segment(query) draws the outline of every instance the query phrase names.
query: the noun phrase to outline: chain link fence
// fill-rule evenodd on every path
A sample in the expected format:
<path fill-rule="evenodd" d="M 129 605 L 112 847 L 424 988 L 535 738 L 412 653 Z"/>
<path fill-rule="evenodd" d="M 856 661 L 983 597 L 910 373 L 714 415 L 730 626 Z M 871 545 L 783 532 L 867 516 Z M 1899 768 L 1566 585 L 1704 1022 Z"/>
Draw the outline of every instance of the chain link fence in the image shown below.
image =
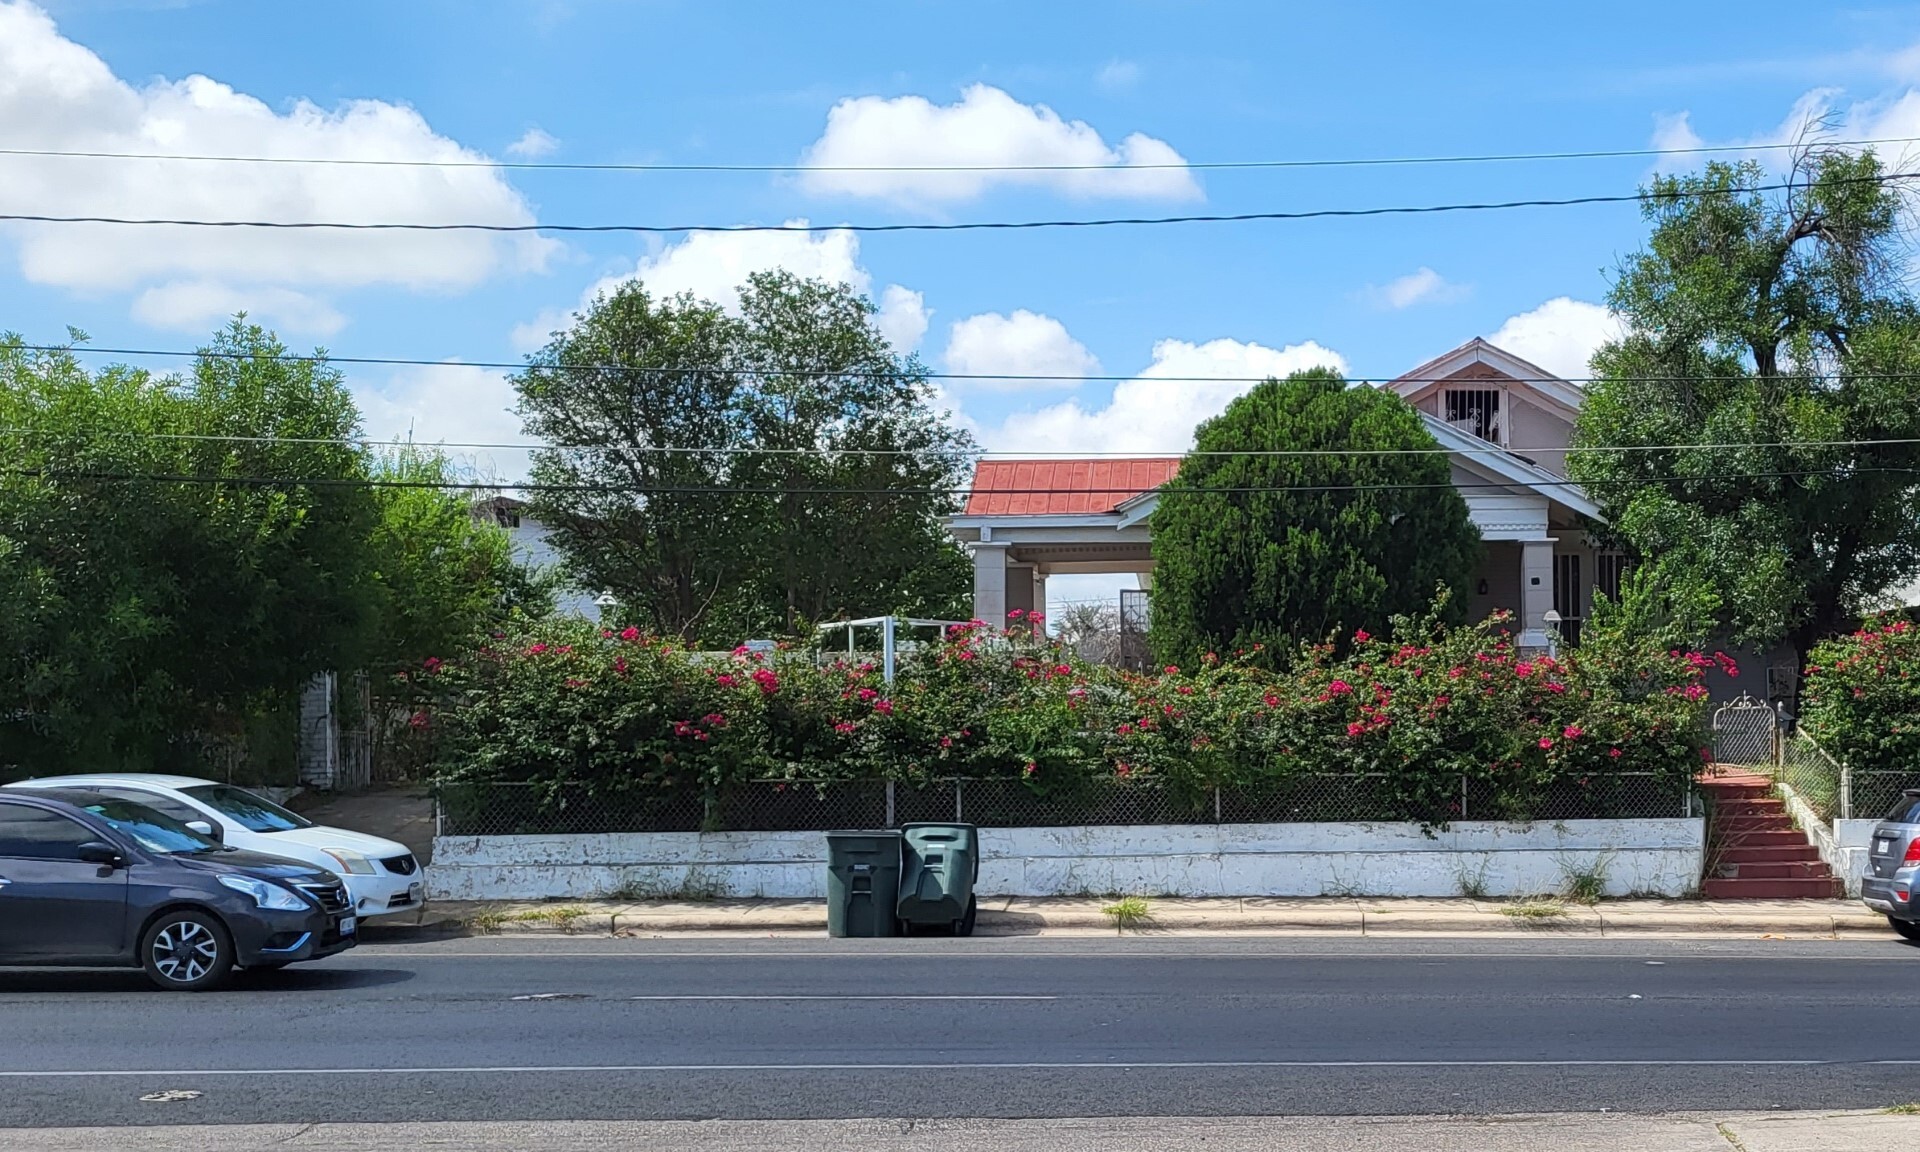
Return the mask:
<path fill-rule="evenodd" d="M 1778 782 L 1792 789 L 1822 822 L 1838 818 L 1847 818 L 1851 806 L 1848 799 L 1847 774 L 1842 765 L 1822 748 L 1813 737 L 1802 728 L 1781 741 L 1776 772 Z"/>
<path fill-rule="evenodd" d="M 711 797 L 674 793 L 622 793 L 565 784 L 445 783 L 437 788 L 437 833 L 442 836 L 527 835 L 652 832 L 806 831 L 897 826 L 915 822 L 965 822 L 987 827 L 1053 827 L 1173 824 L 1406 821 L 1437 824 L 1466 819 L 1527 820 L 1679 817 L 1693 812 L 1691 785 L 1643 772 L 1560 778 L 1518 794 L 1503 794 L 1491 786 L 1466 780 L 1442 795 L 1411 793 L 1388 775 L 1305 775 L 1263 785 L 1182 790 L 1153 782 L 1089 781 L 1069 789 L 1040 789 L 1021 779 L 946 780 L 926 783 L 859 781 L 820 784 L 771 781 L 732 786 Z"/>
<path fill-rule="evenodd" d="M 1889 813 L 1900 800 L 1903 792 L 1913 789 L 1920 789 L 1920 771 L 1854 770 L 1847 775 L 1850 788 L 1850 817 L 1878 819 Z"/>

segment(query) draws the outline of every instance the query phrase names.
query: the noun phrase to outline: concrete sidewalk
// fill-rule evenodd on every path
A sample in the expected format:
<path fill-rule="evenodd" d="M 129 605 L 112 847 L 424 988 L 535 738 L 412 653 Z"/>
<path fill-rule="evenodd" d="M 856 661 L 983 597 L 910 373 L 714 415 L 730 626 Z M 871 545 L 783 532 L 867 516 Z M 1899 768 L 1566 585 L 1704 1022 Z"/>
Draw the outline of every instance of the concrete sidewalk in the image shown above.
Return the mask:
<path fill-rule="evenodd" d="M 552 1152 L 601 1152 L 638 1147 L 670 1152 L 922 1152 L 1106 1152 L 1111 1149 L 1154 1149 L 1163 1152 L 1259 1152 L 1287 1148 L 1340 1152 L 1752 1152 L 1920 1152 L 1920 1117 L 1854 1112 L 1643 1116 L 1599 1114 L 1463 1117 L 1132 1118 L 1071 1120 L 900 1120 L 640 1122 L 594 1121 L 192 1126 L 0 1130 L 0 1151 L 103 1152 L 136 1146 L 149 1152 L 253 1152 L 268 1149 L 323 1149 L 329 1152 L 404 1152 L 427 1147 L 453 1152 L 515 1152 L 532 1147 Z"/>
<path fill-rule="evenodd" d="M 1126 930 L 1131 934 L 1306 934 L 1335 936 L 1472 935 L 1626 936 L 1683 934 L 1727 938 L 1893 938 L 1884 919 L 1851 900 L 1722 901 L 1688 900 L 1621 900 L 1589 905 L 1543 901 L 1496 902 L 1459 899 L 1168 899 L 1148 899 L 1146 921 Z M 725 900 L 708 902 L 564 902 L 511 904 L 435 903 L 418 914 L 379 918 L 364 925 L 368 942 L 442 935 L 521 933 L 643 937 L 748 933 L 765 936 L 820 936 L 826 931 L 826 906 L 822 901 Z M 977 929 L 979 935 L 1112 934 L 1119 930 L 1103 899 L 1039 899 L 998 897 L 981 903 Z"/>

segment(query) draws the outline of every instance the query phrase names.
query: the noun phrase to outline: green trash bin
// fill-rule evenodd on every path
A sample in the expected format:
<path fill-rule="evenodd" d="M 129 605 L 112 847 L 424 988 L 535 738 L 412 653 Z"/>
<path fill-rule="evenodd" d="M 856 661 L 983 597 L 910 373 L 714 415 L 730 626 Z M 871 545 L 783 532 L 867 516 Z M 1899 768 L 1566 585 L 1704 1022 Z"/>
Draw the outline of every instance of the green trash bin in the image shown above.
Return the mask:
<path fill-rule="evenodd" d="M 950 928 L 956 935 L 967 936 L 973 933 L 977 910 L 974 889 L 979 869 L 978 830 L 972 824 L 912 823 L 902 826 L 902 873 L 899 885 L 898 914 L 905 931 L 917 927 Z"/>
<path fill-rule="evenodd" d="M 901 832 L 884 831 L 827 832 L 828 856 L 828 928 L 830 937 L 891 937 L 897 934 L 895 909 L 901 870 Z"/>

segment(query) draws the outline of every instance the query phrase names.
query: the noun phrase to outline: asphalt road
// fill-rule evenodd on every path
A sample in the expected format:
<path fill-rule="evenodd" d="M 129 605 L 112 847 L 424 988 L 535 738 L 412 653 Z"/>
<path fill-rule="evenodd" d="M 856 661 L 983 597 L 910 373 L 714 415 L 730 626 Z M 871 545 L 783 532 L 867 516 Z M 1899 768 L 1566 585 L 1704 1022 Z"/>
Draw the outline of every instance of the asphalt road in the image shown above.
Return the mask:
<path fill-rule="evenodd" d="M 1181 939 L 1177 940 L 741 941 L 476 940 L 365 948 L 321 964 L 241 977 L 231 991 L 195 997 L 146 991 L 137 973 L 0 971 L 0 1126 L 439 1120 L 1347 1115 L 1878 1107 L 1920 1097 L 1920 1060 L 1905 1020 L 1920 950 L 1893 942 L 1395 941 Z M 194 1098 L 142 1101 L 143 1094 L 198 1093 Z"/>

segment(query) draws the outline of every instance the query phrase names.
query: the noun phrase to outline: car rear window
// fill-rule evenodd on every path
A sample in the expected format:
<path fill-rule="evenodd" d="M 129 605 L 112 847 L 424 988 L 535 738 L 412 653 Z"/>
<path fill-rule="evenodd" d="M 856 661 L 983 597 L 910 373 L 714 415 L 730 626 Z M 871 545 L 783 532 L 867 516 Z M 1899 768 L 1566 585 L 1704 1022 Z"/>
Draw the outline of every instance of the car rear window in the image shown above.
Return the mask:
<path fill-rule="evenodd" d="M 1920 824 L 1920 795 L 1903 795 L 1883 819 L 1888 823 Z"/>

